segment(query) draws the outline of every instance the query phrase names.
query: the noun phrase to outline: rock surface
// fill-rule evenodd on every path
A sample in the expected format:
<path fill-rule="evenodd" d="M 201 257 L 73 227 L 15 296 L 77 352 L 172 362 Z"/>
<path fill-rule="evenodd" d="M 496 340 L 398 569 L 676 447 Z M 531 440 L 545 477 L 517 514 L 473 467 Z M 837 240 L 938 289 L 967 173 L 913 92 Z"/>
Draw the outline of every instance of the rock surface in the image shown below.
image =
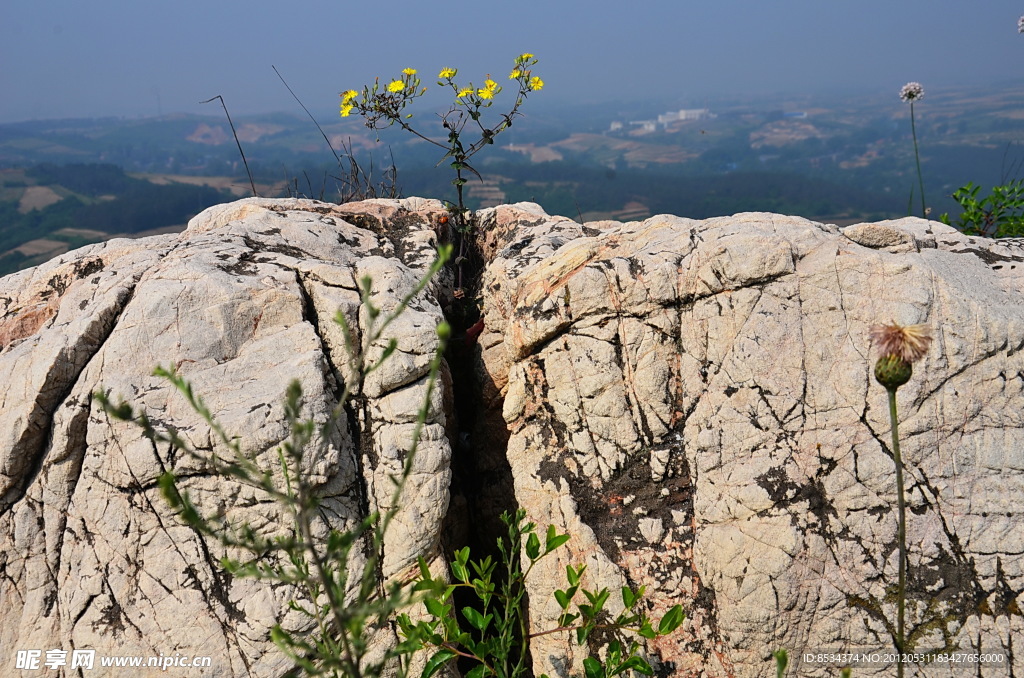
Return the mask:
<path fill-rule="evenodd" d="M 226 576 L 219 564 L 224 547 L 178 522 L 161 496 L 156 481 L 165 469 L 174 469 L 198 506 L 271 533 L 289 523 L 279 508 L 254 488 L 213 475 L 209 468 L 176 450 L 155 448 L 134 426 L 109 419 L 91 395 L 97 388 L 144 408 L 159 426 L 173 426 L 198 450 L 228 451 L 168 382 L 150 375 L 155 365 L 173 366 L 191 383 L 228 432 L 267 469 L 276 467 L 276 449 L 290 435 L 281 409 L 285 386 L 294 378 L 302 383 L 307 416 L 324 423 L 339 399 L 348 369 L 343 333 L 332 320 L 339 309 L 359 332 L 366 332 L 367 317 L 359 315 L 358 279 L 372 276 L 375 304 L 387 312 L 413 287 L 433 258 L 432 218 L 443 212 L 439 203 L 421 200 L 363 202 L 339 207 L 311 201 L 251 199 L 209 209 L 194 219 L 183 234 L 95 245 L 0 281 L 0 578 L 2 674 L 13 675 L 15 650 L 94 649 L 101 655 L 186 655 L 211 657 L 210 676 L 280 676 L 290 665 L 267 637 L 272 624 L 301 629 L 308 622 L 286 608 L 292 589 Z M 398 338 L 397 355 L 367 380 L 360 402 L 306 461 L 321 498 L 321 525 L 343 529 L 357 525 L 369 507 L 388 508 L 392 486 L 388 476 L 397 472 L 423 396 L 441 311 L 429 289 L 386 335 Z M 438 391 L 402 509 L 396 516 L 385 552 L 384 576 L 401 576 L 420 554 L 435 561 L 440 554 L 440 528 L 447 510 L 450 449 L 445 434 L 446 404 Z M 79 675 L 65 666 L 52 675 Z"/>
<path fill-rule="evenodd" d="M 785 646 L 794 660 L 807 651 L 885 650 L 895 605 L 885 597 L 897 569 L 895 491 L 886 393 L 873 379 L 868 327 L 877 322 L 927 323 L 937 339 L 898 397 L 908 502 L 911 625 L 931 621 L 917 649 L 943 645 L 1007 654 L 1007 663 L 981 669 L 984 676 L 1024 675 L 1024 656 L 1013 642 L 1024 634 L 1024 242 L 967 238 L 940 224 L 914 219 L 838 228 L 792 217 L 751 213 L 701 221 L 661 215 L 642 222 L 578 224 L 526 204 L 481 210 L 484 332 L 456 343 L 475 356 L 480 389 L 469 404 L 473 431 L 455 429 L 451 387 L 437 392 L 413 479 L 386 550 L 384 576 L 402 576 L 421 554 L 440 569 L 444 536 L 467 510 L 479 527 L 498 510 L 520 504 L 542 528 L 551 522 L 574 538 L 535 570 L 529 595 L 532 631 L 551 629 L 558 612 L 551 590 L 564 587 L 565 564 L 587 563 L 587 587 L 645 586 L 654 616 L 681 602 L 689 617 L 680 631 L 647 647 L 661 676 L 774 676 L 771 651 Z M 431 261 L 441 203 L 416 199 L 331 205 L 309 201 L 251 199 L 206 210 L 181 234 L 92 246 L 0 281 L 0 664 L 8 672 L 16 649 L 91 648 L 105 655 L 210 655 L 217 676 L 279 676 L 288 665 L 266 637 L 269 625 L 303 623 L 285 608 L 292 591 L 222 574 L 220 547 L 180 524 L 160 497 L 155 480 L 168 467 L 179 471 L 197 502 L 273 531 L 284 519 L 254 489 L 222 480 L 177 450 L 155 448 L 132 427 L 109 420 L 90 395 L 99 387 L 146 410 L 205 450 L 221 445 L 178 394 L 150 373 L 155 364 L 175 365 L 246 449 L 268 463 L 287 433 L 281 406 L 284 385 L 299 378 L 309 416 L 325 422 L 348 377 L 342 332 L 331 320 L 338 309 L 362 332 L 356 280 L 370 274 L 379 306 L 392 307 Z M 422 396 L 436 325 L 451 300 L 451 278 L 442 276 L 392 330 L 399 350 L 364 386 L 363 396 L 308 466 L 323 499 L 322 525 L 343 529 L 389 500 L 387 475 L 396 471 Z M 537 673 L 581 674 L 583 656 L 559 633 L 536 638 L 532 655 Z M 804 665 L 794 675 L 836 675 L 835 667 Z M 856 673 L 893 675 L 890 665 Z M 927 675 L 953 675 L 933 664 Z"/>
<path fill-rule="evenodd" d="M 960 651 L 1003 652 L 1009 663 L 987 667 L 979 675 L 1015 675 L 1024 669 L 1019 640 L 1024 630 L 1024 241 L 970 239 L 941 224 L 909 219 L 839 229 L 798 218 L 755 213 L 698 221 L 663 215 L 633 223 L 580 224 L 504 206 L 489 214 L 495 231 L 506 234 L 487 272 L 482 360 L 501 394 L 516 499 L 538 524 L 555 523 L 575 535 L 567 555 L 544 563 L 529 592 L 533 628 L 553 628 L 560 609 L 550 594 L 568 562 L 588 563 L 591 587 L 646 586 L 656 615 L 681 602 L 689 617 L 681 633 L 653 644 L 665 672 L 685 676 L 774 676 L 772 651 L 788 647 L 794 662 L 805 652 L 884 650 L 890 646 L 883 622 L 896 616 L 885 587 L 897 580 L 896 497 L 886 390 L 874 382 L 868 327 L 876 322 L 927 323 L 937 339 L 908 384 L 899 390 L 902 450 L 907 472 L 910 579 L 909 627 L 928 625 L 917 649 L 944 647 L 944 632 Z M 582 673 L 582 655 L 562 636 L 539 637 L 532 651 L 536 672 Z M 805 664 L 797 675 L 836 675 L 837 668 Z M 949 667 L 931 666 L 927 675 L 950 675 Z"/>

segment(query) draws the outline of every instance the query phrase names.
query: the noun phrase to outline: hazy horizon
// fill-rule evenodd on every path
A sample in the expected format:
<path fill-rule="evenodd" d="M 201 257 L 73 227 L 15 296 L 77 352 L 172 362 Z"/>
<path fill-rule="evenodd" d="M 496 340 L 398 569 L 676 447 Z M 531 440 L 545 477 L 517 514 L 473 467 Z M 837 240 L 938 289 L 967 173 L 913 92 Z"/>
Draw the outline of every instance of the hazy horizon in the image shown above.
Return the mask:
<path fill-rule="evenodd" d="M 405 67 L 418 68 L 429 86 L 441 66 L 460 67 L 460 76 L 479 83 L 488 72 L 503 81 L 515 55 L 528 50 L 541 58 L 536 70 L 547 84 L 536 99 L 559 105 L 654 99 L 686 100 L 776 92 L 812 94 L 827 91 L 897 91 L 907 81 L 920 81 L 926 90 L 992 82 L 1020 76 L 1024 39 L 1015 26 L 1024 5 L 1006 0 L 991 0 L 969 6 L 949 0 L 868 1 L 838 4 L 812 0 L 688 2 L 642 2 L 603 8 L 576 0 L 558 2 L 480 3 L 458 0 L 438 5 L 402 0 L 382 6 L 309 0 L 287 7 L 259 0 L 233 6 L 182 0 L 171 5 L 127 4 L 118 8 L 59 0 L 7 0 L 0 12 L 0 92 L 0 122 L 79 117 L 130 117 L 182 113 L 217 113 L 215 107 L 198 102 L 223 94 L 233 115 L 295 110 L 294 102 L 271 67 L 275 65 L 305 104 L 318 113 L 336 107 L 340 91 L 392 76 Z"/>

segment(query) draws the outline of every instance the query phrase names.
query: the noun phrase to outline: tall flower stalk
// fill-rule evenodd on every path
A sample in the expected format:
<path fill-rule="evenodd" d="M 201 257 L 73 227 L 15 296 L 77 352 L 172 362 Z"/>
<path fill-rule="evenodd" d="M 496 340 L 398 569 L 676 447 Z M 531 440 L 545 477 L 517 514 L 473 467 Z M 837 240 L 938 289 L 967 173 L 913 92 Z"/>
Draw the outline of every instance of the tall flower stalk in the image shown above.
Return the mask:
<path fill-rule="evenodd" d="M 918 142 L 916 132 L 916 124 L 914 112 L 914 102 L 924 97 L 923 86 L 917 82 L 909 82 L 900 90 L 900 99 L 910 104 L 911 113 L 912 131 L 914 146 L 917 172 L 919 181 L 922 215 L 923 218 L 927 218 L 928 210 L 926 206 L 922 173 L 921 168 Z"/>
<path fill-rule="evenodd" d="M 898 388 L 908 382 L 912 375 L 912 363 L 920 359 L 926 352 L 932 339 L 927 325 L 900 326 L 893 323 L 887 325 L 875 325 L 870 328 L 871 342 L 879 348 L 881 355 L 875 366 L 875 379 L 887 389 L 891 424 L 893 454 L 896 472 L 898 520 L 897 536 L 899 551 L 897 598 L 897 626 L 894 640 L 897 652 L 897 677 L 903 678 L 904 672 L 902 657 L 905 650 L 905 612 L 907 559 L 906 538 L 906 509 L 903 476 L 903 467 L 899 442 L 897 406 L 896 396 Z"/>

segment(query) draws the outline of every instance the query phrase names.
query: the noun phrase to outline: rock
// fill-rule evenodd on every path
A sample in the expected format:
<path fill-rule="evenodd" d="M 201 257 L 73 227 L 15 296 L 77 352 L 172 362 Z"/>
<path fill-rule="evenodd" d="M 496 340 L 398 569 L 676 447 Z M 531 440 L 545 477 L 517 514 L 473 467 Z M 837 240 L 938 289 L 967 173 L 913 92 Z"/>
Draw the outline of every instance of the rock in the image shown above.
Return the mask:
<path fill-rule="evenodd" d="M 493 213 L 506 234 L 486 274 L 482 360 L 502 395 L 516 499 L 539 525 L 553 523 L 574 534 L 567 551 L 540 564 L 528 590 L 532 631 L 554 628 L 559 610 L 550 592 L 563 587 L 566 563 L 589 563 L 588 587 L 646 586 L 655 617 L 680 602 L 689 615 L 681 633 L 649 644 L 663 671 L 689 676 L 774 676 L 772 651 L 785 646 L 795 662 L 803 652 L 891 648 L 882 618 L 896 619 L 884 586 L 896 582 L 896 499 L 886 391 L 873 381 L 868 326 L 878 322 L 927 323 L 937 340 L 898 397 L 907 481 L 911 627 L 926 617 L 934 622 L 917 648 L 942 647 L 944 631 L 959 650 L 1003 652 L 1019 674 L 1024 662 L 1011 639 L 1024 637 L 1024 515 L 1024 241 L 968 238 L 943 225 L 913 218 L 841 229 L 793 217 L 750 213 L 701 221 L 659 215 L 642 222 L 581 225 L 525 207 L 498 207 Z M 536 673 L 581 674 L 583 653 L 555 633 L 535 639 L 532 653 Z M 798 675 L 835 675 L 835 667 L 803 665 Z M 1005 664 L 984 669 L 981 675 L 1008 675 Z"/>
<path fill-rule="evenodd" d="M 293 589 L 226 575 L 218 561 L 229 553 L 216 541 L 199 535 L 174 517 L 156 484 L 164 470 L 173 469 L 201 509 L 247 523 L 270 535 L 290 522 L 258 489 L 213 475 L 207 466 L 177 450 L 155 447 L 134 426 L 110 420 L 91 396 L 97 388 L 144 408 L 159 426 L 172 426 L 196 448 L 230 454 L 225 446 L 168 382 L 150 375 L 155 365 L 173 366 L 193 385 L 230 436 L 240 436 L 244 450 L 266 468 L 277 468 L 277 449 L 290 435 L 281 405 L 285 387 L 294 378 L 302 383 L 306 416 L 325 424 L 351 376 L 342 330 L 331 320 L 339 309 L 362 337 L 369 319 L 359 315 L 358 279 L 372 276 L 374 304 L 389 312 L 415 284 L 433 257 L 432 219 L 444 209 L 433 200 L 375 201 L 338 206 L 311 201 L 250 199 L 209 209 L 194 219 L 183 234 L 97 244 L 0 280 L 0 596 L 5 610 L 0 639 L 9 671 L 15 650 L 92 648 L 100 655 L 198 655 L 212 658 L 211 676 L 279 676 L 291 665 L 267 637 L 271 625 L 305 629 L 309 621 L 286 608 Z M 399 473 L 420 404 L 442 314 L 431 290 L 416 300 L 369 353 L 378 357 L 390 335 L 398 340 L 397 355 L 367 380 L 363 395 L 306 457 L 304 467 L 320 496 L 319 530 L 354 528 L 370 508 L 386 509 L 392 504 L 390 475 Z M 441 570 L 440 532 L 447 508 L 450 450 L 444 427 L 451 411 L 450 390 L 438 388 L 434 396 L 410 483 L 386 540 L 383 577 L 407 577 L 421 555 Z M 58 675 L 79 675 L 65 666 Z"/>
<path fill-rule="evenodd" d="M 521 505 L 542 530 L 550 523 L 574 538 L 535 567 L 528 585 L 531 633 L 552 629 L 560 611 L 551 591 L 564 587 L 565 564 L 587 564 L 586 588 L 609 587 L 614 614 L 620 586 L 647 587 L 648 612 L 658 618 L 678 602 L 689 616 L 678 632 L 644 646 L 660 676 L 774 676 L 772 651 L 785 646 L 795 664 L 804 652 L 891 649 L 884 623 L 896 615 L 885 587 L 896 580 L 896 495 L 885 389 L 874 383 L 867 327 L 877 322 L 927 323 L 936 339 L 898 399 L 907 491 L 911 625 L 929 622 L 917 650 L 941 645 L 943 632 L 960 651 L 1003 652 L 1010 663 L 981 667 L 981 676 L 1024 673 L 1012 640 L 1024 636 L 1024 414 L 1024 241 L 968 238 L 941 224 L 912 218 L 840 228 L 793 217 L 752 213 L 699 221 L 664 215 L 638 222 L 581 224 L 525 203 L 480 211 L 484 321 L 465 329 L 442 370 L 413 472 L 386 543 L 382 578 L 406 578 L 421 555 L 441 577 L 452 546 L 494 540 L 497 513 Z M 0 281 L 0 646 L 6 650 L 90 648 L 104 655 L 209 655 L 215 676 L 280 676 L 290 665 L 267 638 L 273 623 L 301 631 L 304 619 L 287 609 L 290 588 L 226 576 L 217 561 L 229 552 L 180 523 L 158 493 L 162 470 L 174 468 L 196 503 L 273 535 L 288 521 L 257 489 L 221 478 L 186 453 L 148 442 L 134 427 L 108 419 L 91 395 L 98 387 L 141 408 L 201 449 L 226 453 L 225 444 L 151 368 L 176 366 L 243 448 L 269 467 L 288 432 L 281 401 L 288 380 L 300 379 L 307 416 L 326 423 L 353 376 L 336 310 L 363 336 L 370 318 L 359 312 L 358 279 L 371 275 L 376 305 L 392 309 L 430 263 L 442 204 L 415 198 L 336 205 L 296 200 L 247 200 L 206 210 L 181 234 L 93 245 Z M 393 336 L 399 347 L 306 459 L 305 471 L 322 499 L 318 533 L 355 526 L 371 510 L 392 507 L 390 475 L 398 473 L 421 404 L 438 321 L 453 303 L 454 276 L 445 271 L 368 353 L 372 360 Z M 584 656 L 565 633 L 535 637 L 531 652 L 537 674 L 581 675 Z M 836 675 L 835 667 L 802 665 L 798 675 Z M 950 669 L 932 664 L 928 675 L 952 675 Z"/>

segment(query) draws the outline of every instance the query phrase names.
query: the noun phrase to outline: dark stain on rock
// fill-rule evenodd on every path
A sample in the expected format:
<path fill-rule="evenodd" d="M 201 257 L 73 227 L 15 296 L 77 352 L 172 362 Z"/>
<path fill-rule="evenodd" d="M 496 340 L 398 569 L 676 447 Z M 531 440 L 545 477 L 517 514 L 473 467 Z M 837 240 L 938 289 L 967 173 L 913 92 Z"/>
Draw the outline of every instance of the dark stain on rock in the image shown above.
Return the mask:
<path fill-rule="evenodd" d="M 360 213 L 344 214 L 345 221 L 352 225 L 362 229 L 370 231 L 379 235 L 383 234 L 384 230 L 382 223 L 378 218 L 370 214 Z"/>
<path fill-rule="evenodd" d="M 241 254 L 234 264 L 226 265 L 218 265 L 219 268 L 229 274 L 251 276 L 256 275 L 258 269 L 255 264 L 256 256 L 255 252 L 249 251 Z"/>
<path fill-rule="evenodd" d="M 498 253 L 499 257 L 507 259 L 512 258 L 520 254 L 522 250 L 531 244 L 534 238 L 531 236 L 526 236 L 519 240 L 508 245 Z"/>
<path fill-rule="evenodd" d="M 261 242 L 244 235 L 243 240 L 244 244 L 254 253 L 277 253 L 299 259 L 309 258 L 311 256 L 302 249 L 282 243 L 269 243 Z M 268 258 L 256 261 L 262 263 L 272 260 Z"/>
<path fill-rule="evenodd" d="M 1024 592 L 1024 587 L 1015 590 L 1010 584 L 1002 564 L 1002 558 L 997 556 L 996 587 L 989 599 L 993 616 L 1024 616 L 1024 611 L 1022 611 L 1017 601 Z"/>
<path fill-rule="evenodd" d="M 338 243 L 354 249 L 360 247 L 361 244 L 358 238 L 350 238 L 339 232 L 337 236 Z"/>
<path fill-rule="evenodd" d="M 102 625 L 107 632 L 114 631 L 122 632 L 126 630 L 124 612 L 116 600 L 110 598 L 110 603 L 102 609 L 102 613 L 97 623 L 92 624 L 94 632 L 97 626 Z"/>
<path fill-rule="evenodd" d="M 79 260 L 74 263 L 73 268 L 74 274 L 77 279 L 81 279 L 93 274 L 100 272 L 105 269 L 105 264 L 101 258 L 96 258 Z"/>
<path fill-rule="evenodd" d="M 966 248 L 961 250 L 950 250 L 954 253 L 963 253 L 972 254 L 976 256 L 984 262 L 995 268 L 993 265 L 1002 262 L 1024 262 L 1024 257 L 1016 256 L 1008 256 L 999 254 L 986 249 L 976 248 Z"/>
<path fill-rule="evenodd" d="M 821 468 L 817 476 L 804 482 L 796 482 L 790 479 L 782 466 L 775 466 L 755 479 L 757 484 L 766 491 L 776 508 L 787 512 L 790 516 L 791 524 L 804 530 L 804 516 L 811 515 L 817 520 L 817 532 L 831 545 L 835 545 L 838 537 L 831 530 L 831 519 L 839 520 L 838 513 L 828 498 L 822 479 L 828 475 L 837 465 L 836 460 L 821 460 L 827 465 Z"/>

